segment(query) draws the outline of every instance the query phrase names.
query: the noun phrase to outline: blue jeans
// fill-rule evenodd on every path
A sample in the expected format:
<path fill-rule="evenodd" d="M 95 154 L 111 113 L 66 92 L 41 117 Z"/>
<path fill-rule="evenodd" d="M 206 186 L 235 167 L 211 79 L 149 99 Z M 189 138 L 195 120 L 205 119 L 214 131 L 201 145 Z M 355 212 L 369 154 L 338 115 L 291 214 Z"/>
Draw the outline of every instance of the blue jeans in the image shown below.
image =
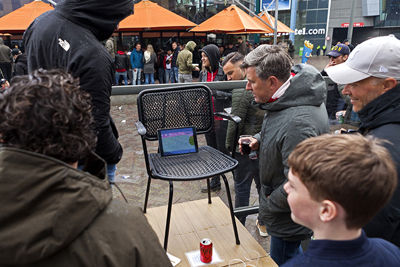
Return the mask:
<path fill-rule="evenodd" d="M 117 85 L 119 84 L 119 80 L 121 76 L 123 77 L 124 81 L 124 85 L 128 85 L 127 74 L 126 70 L 125 72 L 115 72 L 115 76 L 116 84 Z"/>
<path fill-rule="evenodd" d="M 150 84 L 148 83 L 154 84 L 154 73 L 145 73 L 145 84 Z"/>
<path fill-rule="evenodd" d="M 254 180 L 258 193 L 260 192 L 260 188 L 259 167 L 259 159 L 254 160 L 250 159 L 248 155 L 242 155 L 239 153 L 235 153 L 235 157 L 239 163 L 238 167 L 233 171 L 234 175 L 235 202 L 235 208 L 249 206 L 250 193 L 252 181 Z M 239 221 L 244 225 L 245 225 L 247 215 L 242 217 L 238 217 Z"/>
<path fill-rule="evenodd" d="M 107 164 L 107 171 L 108 179 L 110 183 L 114 183 L 115 179 L 116 165 L 117 164 Z M 84 165 L 78 165 L 78 169 L 81 170 L 83 169 Z"/>
<path fill-rule="evenodd" d="M 116 164 L 107 164 L 107 169 L 108 179 L 110 183 L 114 183 L 115 181 Z"/>
<path fill-rule="evenodd" d="M 290 259 L 299 254 L 303 252 L 301 246 L 301 241 L 286 241 L 280 238 L 271 235 L 270 254 L 271 257 L 278 265 L 279 266 L 283 264 Z"/>
<path fill-rule="evenodd" d="M 169 83 L 170 81 L 173 82 L 172 71 L 172 69 L 165 69 L 165 83 Z"/>
<path fill-rule="evenodd" d="M 136 72 L 135 69 L 132 69 L 132 77 L 133 75 L 132 81 L 132 85 L 141 85 L 141 75 L 142 69 L 140 68 L 136 68 Z"/>
<path fill-rule="evenodd" d="M 172 67 L 172 74 L 173 80 L 170 81 L 173 83 L 178 83 L 179 79 L 178 81 L 178 67 Z"/>

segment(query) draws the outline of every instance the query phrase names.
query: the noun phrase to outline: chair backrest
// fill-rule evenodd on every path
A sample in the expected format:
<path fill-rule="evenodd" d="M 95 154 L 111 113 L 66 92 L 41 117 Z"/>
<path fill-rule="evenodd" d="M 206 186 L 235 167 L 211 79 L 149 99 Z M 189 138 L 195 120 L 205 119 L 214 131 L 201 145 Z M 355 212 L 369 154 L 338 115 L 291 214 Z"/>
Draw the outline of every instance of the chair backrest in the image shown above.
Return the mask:
<path fill-rule="evenodd" d="M 213 112 L 211 91 L 207 86 L 200 84 L 195 85 L 181 86 L 170 88 L 149 89 L 142 91 L 138 96 L 137 102 L 139 119 L 143 124 L 147 131 L 144 137 L 147 140 L 157 140 L 157 133 L 158 129 L 169 128 L 176 128 L 190 126 L 195 127 L 198 134 L 209 132 L 213 126 Z"/>

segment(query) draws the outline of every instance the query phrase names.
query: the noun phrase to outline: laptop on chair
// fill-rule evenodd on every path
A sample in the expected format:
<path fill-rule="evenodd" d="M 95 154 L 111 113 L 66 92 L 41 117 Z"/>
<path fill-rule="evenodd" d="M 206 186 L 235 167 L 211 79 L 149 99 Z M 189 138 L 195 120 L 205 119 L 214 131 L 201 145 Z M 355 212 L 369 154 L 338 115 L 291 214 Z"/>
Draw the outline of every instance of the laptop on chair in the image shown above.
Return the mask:
<path fill-rule="evenodd" d="M 159 129 L 158 132 L 159 149 L 162 156 L 166 156 L 179 155 L 191 153 L 198 153 L 198 147 L 196 131 L 195 127 L 183 127 L 181 128 Z"/>

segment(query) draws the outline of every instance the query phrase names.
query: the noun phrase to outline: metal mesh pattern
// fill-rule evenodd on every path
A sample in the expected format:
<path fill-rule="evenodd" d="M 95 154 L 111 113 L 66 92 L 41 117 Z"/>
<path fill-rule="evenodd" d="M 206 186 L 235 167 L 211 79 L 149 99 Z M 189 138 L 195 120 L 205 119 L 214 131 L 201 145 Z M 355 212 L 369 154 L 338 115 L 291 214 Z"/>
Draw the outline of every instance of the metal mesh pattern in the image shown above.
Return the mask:
<path fill-rule="evenodd" d="M 150 154 L 151 169 L 154 176 L 160 178 L 176 180 L 200 179 L 232 170 L 237 164 L 236 160 L 213 148 L 205 146 L 206 147 L 200 147 L 198 153 L 185 154 L 181 155 L 163 157 L 159 154 Z"/>
<path fill-rule="evenodd" d="M 198 85 L 193 86 L 159 90 L 147 90 L 142 92 L 139 96 L 138 102 L 139 114 L 139 119 L 143 124 L 147 130 L 146 139 L 151 140 L 157 140 L 157 130 L 165 128 L 176 128 L 190 126 L 195 126 L 197 133 L 203 133 L 208 131 L 212 125 L 212 114 L 211 95 L 210 90 L 205 86 Z"/>

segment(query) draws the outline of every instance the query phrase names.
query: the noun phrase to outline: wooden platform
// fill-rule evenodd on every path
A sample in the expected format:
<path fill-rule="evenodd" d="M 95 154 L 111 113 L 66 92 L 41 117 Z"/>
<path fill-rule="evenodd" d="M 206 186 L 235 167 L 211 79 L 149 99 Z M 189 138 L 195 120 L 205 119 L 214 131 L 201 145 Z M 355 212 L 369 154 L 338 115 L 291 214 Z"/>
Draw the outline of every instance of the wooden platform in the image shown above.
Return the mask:
<path fill-rule="evenodd" d="M 220 263 L 208 266 L 228 266 L 230 260 L 238 258 L 244 260 L 258 254 L 259 258 L 257 266 L 277 266 L 264 250 L 240 222 L 236 219 L 241 244 L 236 246 L 234 235 L 229 209 L 222 201 L 219 197 L 214 197 L 210 205 L 206 199 L 176 204 L 172 205 L 172 210 L 170 232 L 168 246 L 168 252 L 182 260 L 177 266 L 190 266 L 190 265 L 184 253 L 200 249 L 199 248 L 200 239 L 207 238 L 212 240 L 214 247 L 219 255 L 224 261 Z M 158 236 L 163 245 L 167 210 L 167 206 L 153 208 L 149 209 L 146 215 L 149 222 Z M 233 265 L 237 267 L 242 265 Z"/>

